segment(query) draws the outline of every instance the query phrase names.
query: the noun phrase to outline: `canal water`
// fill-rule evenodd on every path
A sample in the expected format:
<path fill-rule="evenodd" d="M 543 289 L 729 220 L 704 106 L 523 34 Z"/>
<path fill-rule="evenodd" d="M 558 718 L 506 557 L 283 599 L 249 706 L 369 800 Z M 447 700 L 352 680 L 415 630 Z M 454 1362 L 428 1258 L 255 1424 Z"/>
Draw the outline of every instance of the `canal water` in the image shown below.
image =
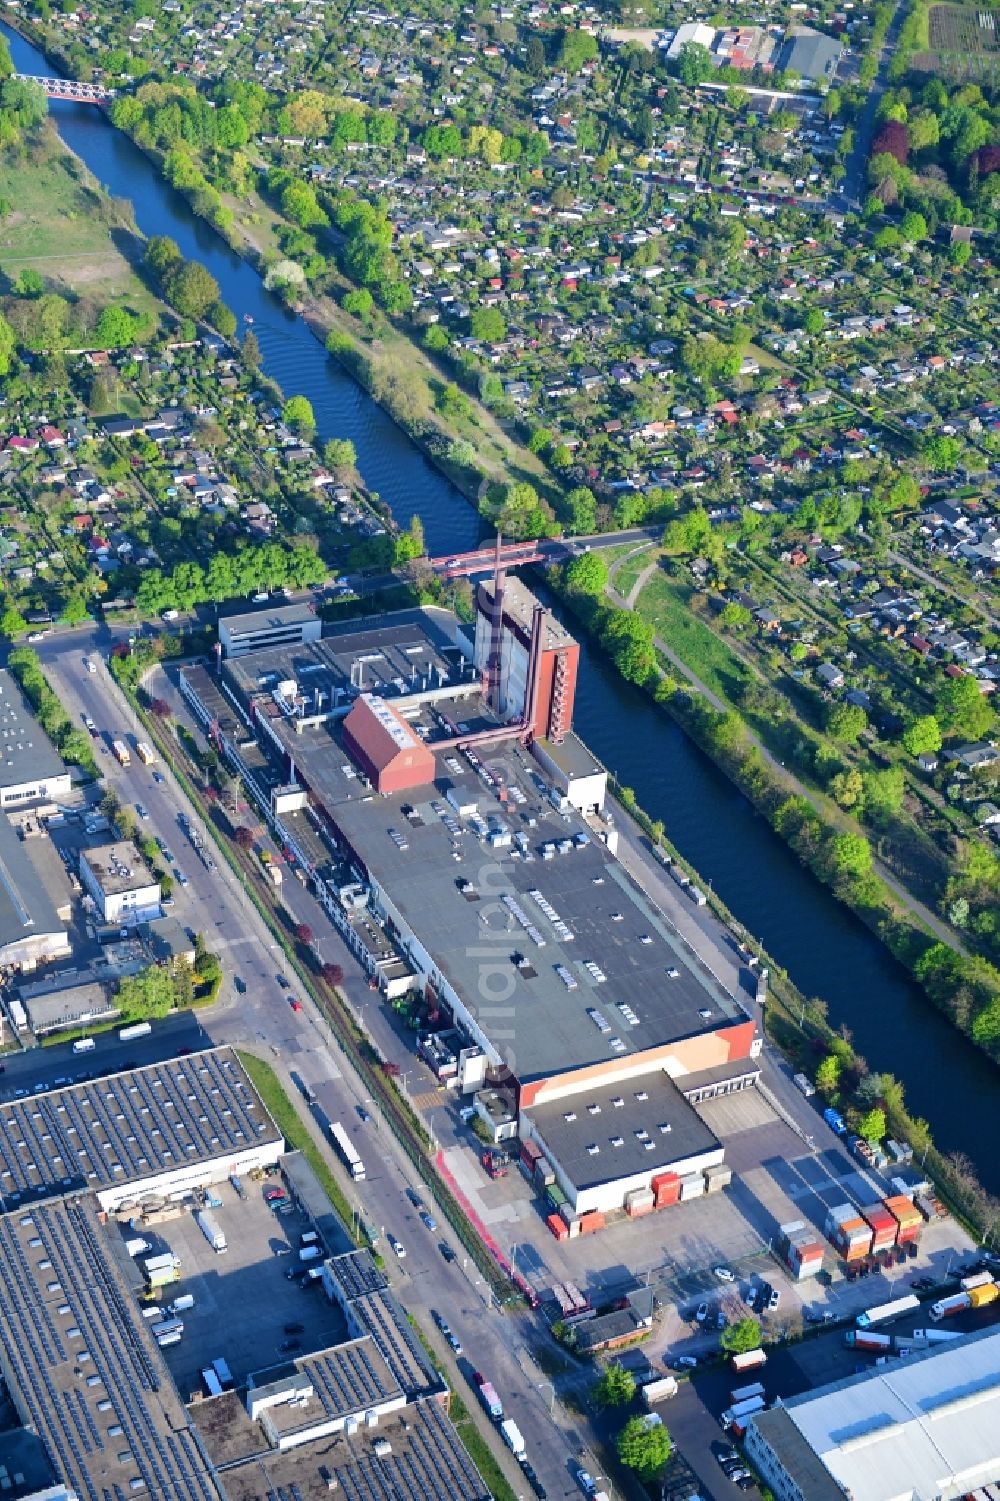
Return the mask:
<path fill-rule="evenodd" d="M 750 932 L 758 936 L 805 994 L 824 997 L 834 1026 L 847 1025 L 872 1069 L 892 1071 L 904 1084 L 910 1108 L 928 1119 L 941 1149 L 963 1151 L 975 1162 L 985 1186 L 1000 1193 L 1000 1160 L 992 1149 L 990 1125 L 1000 1113 L 1000 1072 L 946 1022 L 887 951 L 809 874 L 747 801 L 684 734 L 643 695 L 623 682 L 605 658 L 584 645 L 575 723 L 580 735 L 653 817 L 662 819 L 672 842 L 712 885 Z M 378 406 L 326 353 L 307 327 L 264 289 L 261 280 L 165 183 L 145 156 L 95 108 L 59 102 L 50 107 L 61 136 L 114 196 L 130 200 L 142 232 L 172 236 L 184 255 L 208 265 L 242 325 L 248 314 L 261 346 L 263 369 L 289 394 L 302 393 L 312 402 L 320 437 L 349 437 L 356 446 L 361 473 L 370 489 L 377 490 L 404 525 L 414 512 L 421 514 L 431 554 L 461 551 L 479 541 L 480 521 L 473 509 Z M 17 70 L 40 75 L 53 72 L 42 54 L 5 27 Z"/>

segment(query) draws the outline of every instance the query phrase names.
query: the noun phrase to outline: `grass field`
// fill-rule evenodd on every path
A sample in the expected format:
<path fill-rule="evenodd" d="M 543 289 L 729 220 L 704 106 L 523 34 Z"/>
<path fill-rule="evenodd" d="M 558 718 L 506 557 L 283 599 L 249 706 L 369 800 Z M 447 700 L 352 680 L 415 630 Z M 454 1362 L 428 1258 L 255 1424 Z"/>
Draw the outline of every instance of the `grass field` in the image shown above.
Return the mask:
<path fill-rule="evenodd" d="M 268 1064 L 248 1053 L 241 1051 L 239 1055 L 242 1064 L 290 1149 L 301 1151 L 312 1168 L 350 1235 L 354 1216 L 351 1206 L 273 1070 Z"/>
<path fill-rule="evenodd" d="M 692 613 L 688 601 L 688 591 L 672 581 L 662 570 L 658 569 L 643 588 L 636 603 L 636 610 L 654 626 L 656 632 L 683 660 L 707 686 L 721 697 L 727 699 L 732 695 L 735 684 L 749 680 L 750 674 L 722 639 Z"/>
<path fill-rule="evenodd" d="M 141 252 L 141 245 L 112 202 L 99 189 L 85 167 L 61 145 L 53 130 L 47 128 L 39 139 L 17 153 L 6 151 L 0 156 L 0 195 L 12 208 L 0 221 L 0 267 L 13 280 L 22 268 L 31 267 L 45 279 L 49 289 L 70 296 L 90 295 L 100 303 L 121 299 L 133 312 L 160 308 L 156 298 L 134 273 L 123 250 Z"/>

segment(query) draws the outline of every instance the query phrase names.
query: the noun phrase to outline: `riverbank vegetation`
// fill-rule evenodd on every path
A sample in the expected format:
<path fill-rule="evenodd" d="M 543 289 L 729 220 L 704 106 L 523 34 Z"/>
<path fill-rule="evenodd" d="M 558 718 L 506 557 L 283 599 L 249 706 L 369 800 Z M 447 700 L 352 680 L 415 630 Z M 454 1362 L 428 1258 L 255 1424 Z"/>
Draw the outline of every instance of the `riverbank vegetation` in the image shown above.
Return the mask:
<path fill-rule="evenodd" d="M 588 554 L 567 564 L 559 584 L 563 596 L 591 634 L 610 654 L 623 677 L 645 689 L 678 720 L 748 796 L 809 869 L 867 924 L 920 982 L 935 1005 L 993 1059 L 1000 1060 L 1000 973 L 984 957 L 968 955 L 934 938 L 876 872 L 871 843 L 864 833 L 826 815 L 822 808 L 795 792 L 779 765 L 764 756 L 737 712 L 713 707 L 658 659 L 653 625 L 637 613 L 607 605 L 596 590 L 601 572 Z"/>

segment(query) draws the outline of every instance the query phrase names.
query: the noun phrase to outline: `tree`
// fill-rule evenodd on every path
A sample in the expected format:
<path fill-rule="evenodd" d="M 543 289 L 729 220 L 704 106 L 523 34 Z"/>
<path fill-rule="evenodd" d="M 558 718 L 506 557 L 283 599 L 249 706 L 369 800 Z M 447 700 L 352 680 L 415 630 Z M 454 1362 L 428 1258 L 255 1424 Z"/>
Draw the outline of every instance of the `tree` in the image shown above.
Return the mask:
<path fill-rule="evenodd" d="M 911 244 L 927 238 L 928 230 L 927 221 L 921 213 L 912 210 L 904 214 L 900 227 L 900 231 L 904 241 Z"/>
<path fill-rule="evenodd" d="M 261 352 L 259 342 L 253 331 L 249 330 L 244 335 L 241 346 L 241 356 L 244 367 L 249 371 L 255 371 L 259 368 L 261 360 Z"/>
<path fill-rule="evenodd" d="M 232 339 L 236 332 L 237 326 L 237 319 L 232 310 L 222 300 L 217 300 L 210 304 L 206 311 L 206 319 L 218 332 L 224 339 Z"/>
<path fill-rule="evenodd" d="M 7 637 L 12 638 L 28 630 L 28 623 L 18 609 L 12 605 L 8 605 L 0 617 L 0 633 Z"/>
<path fill-rule="evenodd" d="M 506 336 L 506 323 L 499 309 L 492 307 L 478 307 L 472 313 L 470 319 L 470 329 L 473 337 L 484 342 L 493 343 L 501 341 Z"/>
<path fill-rule="evenodd" d="M 112 305 L 104 308 L 95 327 L 93 341 L 96 347 L 107 350 L 126 348 L 134 342 L 136 334 L 136 322 L 126 309 Z"/>
<path fill-rule="evenodd" d="M 242 825 L 236 828 L 233 835 L 234 841 L 241 850 L 248 851 L 252 849 L 255 841 L 255 837 L 252 830 Z"/>
<path fill-rule="evenodd" d="M 296 925 L 294 929 L 294 935 L 297 942 L 306 947 L 310 946 L 313 942 L 314 934 L 310 925 L 303 922 Z"/>
<path fill-rule="evenodd" d="M 592 1394 L 597 1407 L 604 1409 L 625 1406 L 632 1401 L 636 1388 L 636 1382 L 632 1371 L 614 1361 L 605 1368 L 592 1390 Z"/>
<path fill-rule="evenodd" d="M 831 843 L 831 859 L 835 871 L 848 878 L 857 880 L 869 873 L 872 868 L 872 852 L 867 839 L 863 835 L 847 832 L 835 835 Z"/>
<path fill-rule="evenodd" d="M 544 75 L 546 67 L 545 45 L 539 33 L 532 33 L 528 38 L 525 53 L 525 69 L 531 76 L 539 78 Z"/>
<path fill-rule="evenodd" d="M 573 592 L 596 598 L 602 598 L 608 582 L 608 567 L 600 553 L 594 551 L 578 555 L 566 565 L 564 577 L 568 588 Z"/>
<path fill-rule="evenodd" d="M 886 1136 L 886 1119 L 884 1111 L 879 1106 L 874 1106 L 866 1112 L 858 1122 L 858 1133 L 867 1141 L 874 1143 L 880 1142 Z"/>
<path fill-rule="evenodd" d="M 285 403 L 282 413 L 283 423 L 293 431 L 299 433 L 311 433 L 315 428 L 315 420 L 312 406 L 307 397 L 300 395 L 296 395 L 289 398 Z"/>
<path fill-rule="evenodd" d="M 203 318 L 208 308 L 220 299 L 220 289 L 214 276 L 200 262 L 182 262 L 169 270 L 164 280 L 164 290 L 168 300 L 181 316 L 197 320 Z"/>
<path fill-rule="evenodd" d="M 993 725 L 995 716 L 989 702 L 982 694 L 976 679 L 966 674 L 954 678 L 949 678 L 942 684 L 935 698 L 935 717 L 947 733 L 971 740 L 977 740 L 984 737 Z"/>
<path fill-rule="evenodd" d="M 826 322 L 823 312 L 817 308 L 812 308 L 806 312 L 803 322 L 804 331 L 812 337 L 822 333 Z"/>
<path fill-rule="evenodd" d="M 328 440 L 324 446 L 323 457 L 325 465 L 338 476 L 350 474 L 356 467 L 357 457 L 355 446 L 351 440 L 342 438 L 333 438 Z"/>
<path fill-rule="evenodd" d="M 826 721 L 826 730 L 833 740 L 843 743 L 856 743 L 869 724 L 864 709 L 859 705 L 839 701 L 831 708 Z"/>
<path fill-rule="evenodd" d="M 837 1093 L 840 1083 L 842 1068 L 841 1060 L 833 1053 L 824 1056 L 816 1070 L 815 1078 L 817 1089 L 827 1097 L 831 1097 Z"/>
<path fill-rule="evenodd" d="M 923 446 L 923 456 L 929 467 L 939 472 L 951 471 L 955 468 L 961 453 L 961 444 L 956 437 L 945 435 L 939 435 L 928 440 Z"/>
<path fill-rule="evenodd" d="M 861 771 L 856 767 L 849 767 L 835 774 L 830 783 L 830 791 L 839 805 L 844 808 L 860 807 L 864 799 L 864 784 Z"/>
<path fill-rule="evenodd" d="M 903 747 L 911 757 L 916 757 L 923 754 L 935 754 L 940 750 L 942 742 L 941 728 L 934 714 L 927 714 L 913 718 L 901 736 Z"/>
<path fill-rule="evenodd" d="M 14 64 L 11 56 L 9 44 L 5 36 L 0 35 L 0 79 L 10 78 L 14 74 L 15 70 Z"/>
<path fill-rule="evenodd" d="M 16 357 L 16 341 L 14 333 L 6 319 L 0 313 L 0 377 L 9 374 Z"/>
<path fill-rule="evenodd" d="M 677 64 L 677 73 L 682 82 L 691 87 L 708 80 L 714 70 L 711 55 L 707 48 L 697 42 L 688 42 L 682 47 Z"/>
<path fill-rule="evenodd" d="M 642 1481 L 651 1481 L 655 1479 L 669 1458 L 672 1450 L 672 1443 L 667 1429 L 661 1422 L 651 1423 L 649 1415 L 632 1417 L 619 1433 L 616 1444 L 619 1460 L 627 1467 L 635 1471 Z"/>
<path fill-rule="evenodd" d="M 736 601 L 729 601 L 720 612 L 719 619 L 721 626 L 734 631 L 740 631 L 746 629 L 751 623 L 753 618 L 752 613 L 747 607 Z"/>
<path fill-rule="evenodd" d="M 326 984 L 332 987 L 338 987 L 343 983 L 344 975 L 343 969 L 339 964 L 332 962 L 325 962 L 320 969 L 320 976 Z"/>
<path fill-rule="evenodd" d="M 901 767 L 892 766 L 884 769 L 873 768 L 862 773 L 865 806 L 869 817 L 879 821 L 898 812 L 902 805 L 905 791 L 905 779 Z"/>
<path fill-rule="evenodd" d="M 370 291 L 366 288 L 356 288 L 345 293 L 341 304 L 345 311 L 359 318 L 366 318 L 372 313 L 374 306 L 374 299 Z"/>
<path fill-rule="evenodd" d="M 596 39 L 591 33 L 567 28 L 563 33 L 556 62 L 558 68 L 572 75 L 578 73 L 586 63 L 596 60 L 600 54 Z"/>
<path fill-rule="evenodd" d="M 759 1348 L 761 1340 L 761 1327 L 758 1321 L 751 1317 L 745 1317 L 725 1329 L 720 1340 L 720 1346 L 730 1354 L 741 1354 Z"/>

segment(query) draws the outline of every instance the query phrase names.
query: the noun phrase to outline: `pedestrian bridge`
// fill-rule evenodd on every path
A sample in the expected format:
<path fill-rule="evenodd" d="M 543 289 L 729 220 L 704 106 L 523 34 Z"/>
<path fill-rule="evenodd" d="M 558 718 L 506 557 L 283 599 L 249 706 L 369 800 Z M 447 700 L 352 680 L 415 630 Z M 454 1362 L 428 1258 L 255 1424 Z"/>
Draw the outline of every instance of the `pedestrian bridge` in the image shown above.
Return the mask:
<path fill-rule="evenodd" d="M 18 73 L 14 76 L 23 81 L 41 86 L 49 99 L 62 99 L 74 102 L 103 105 L 114 100 L 116 91 L 97 84 Z"/>

